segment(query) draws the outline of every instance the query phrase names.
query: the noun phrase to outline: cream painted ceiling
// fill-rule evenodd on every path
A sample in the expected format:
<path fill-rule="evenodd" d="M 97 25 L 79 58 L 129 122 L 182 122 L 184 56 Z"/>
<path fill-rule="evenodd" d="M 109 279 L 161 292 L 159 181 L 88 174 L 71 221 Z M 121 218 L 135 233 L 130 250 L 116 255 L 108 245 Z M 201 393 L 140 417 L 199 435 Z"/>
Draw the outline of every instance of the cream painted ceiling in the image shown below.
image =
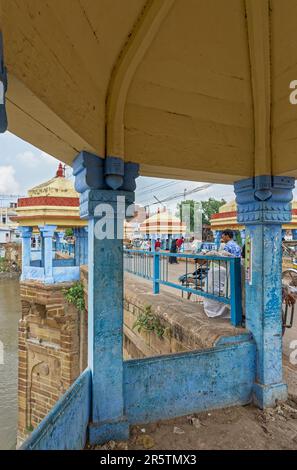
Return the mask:
<path fill-rule="evenodd" d="M 297 176 L 297 107 L 289 102 L 289 83 L 297 77 L 297 0 L 46 0 L 1 0 L 0 26 L 4 36 L 5 60 L 7 65 L 9 84 L 7 104 L 10 131 L 69 164 L 80 150 L 88 150 L 102 156 L 111 155 L 140 163 L 141 173 L 147 175 L 219 182 L 229 182 L 256 174 L 283 174 Z"/>

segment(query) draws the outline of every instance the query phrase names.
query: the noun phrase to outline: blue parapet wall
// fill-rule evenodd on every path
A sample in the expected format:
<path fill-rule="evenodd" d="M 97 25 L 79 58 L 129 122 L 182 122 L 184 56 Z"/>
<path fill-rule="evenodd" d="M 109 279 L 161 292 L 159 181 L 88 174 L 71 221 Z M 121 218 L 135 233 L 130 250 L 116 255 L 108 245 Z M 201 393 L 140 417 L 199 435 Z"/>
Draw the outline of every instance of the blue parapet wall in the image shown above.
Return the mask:
<path fill-rule="evenodd" d="M 87 368 L 77 379 L 57 403 L 50 412 L 22 445 L 20 450 L 79 450 L 84 448 L 87 438 L 87 430 L 90 416 L 91 398 L 91 372 Z"/>
<path fill-rule="evenodd" d="M 144 423 L 181 416 L 191 413 L 229 406 L 246 404 L 251 401 L 253 385 L 255 378 L 256 348 L 253 339 L 247 339 L 235 343 L 231 343 L 204 350 L 136 360 L 129 360 L 124 362 L 124 379 L 125 413 L 130 424 Z"/>
<path fill-rule="evenodd" d="M 22 280 L 33 280 L 41 282 L 48 284 L 67 282 L 74 282 L 79 281 L 80 277 L 80 266 L 72 266 L 69 264 L 73 264 L 73 260 L 56 260 L 60 266 L 54 266 L 52 270 L 53 276 L 49 283 L 46 279 L 44 267 L 39 266 L 40 261 L 36 261 L 31 262 L 31 266 L 23 267 L 22 270 Z M 61 263 L 58 262 L 61 261 Z M 66 261 L 66 263 L 63 262 Z"/>
<path fill-rule="evenodd" d="M 229 406 L 244 405 L 251 401 L 256 368 L 256 345 L 249 334 L 244 334 L 237 337 L 229 337 L 221 341 L 213 348 L 190 352 L 133 360 L 124 361 L 124 403 L 125 417 L 130 425 L 177 417 L 196 412 Z M 87 439 L 87 431 L 91 418 L 91 373 L 88 368 L 75 382 L 23 444 L 20 450 L 69 450 L 84 449 Z M 116 439 L 112 424 L 105 429 L 102 423 L 105 433 L 100 432 L 102 443 L 107 435 L 111 439 Z"/>

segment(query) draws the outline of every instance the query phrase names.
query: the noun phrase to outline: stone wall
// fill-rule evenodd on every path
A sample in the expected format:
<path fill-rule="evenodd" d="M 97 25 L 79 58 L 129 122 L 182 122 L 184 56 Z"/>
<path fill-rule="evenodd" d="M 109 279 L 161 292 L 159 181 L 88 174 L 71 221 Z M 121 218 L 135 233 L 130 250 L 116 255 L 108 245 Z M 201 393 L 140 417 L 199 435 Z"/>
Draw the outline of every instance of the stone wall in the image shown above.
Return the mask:
<path fill-rule="evenodd" d="M 158 317 L 160 313 L 154 304 L 156 300 L 160 300 L 161 296 L 157 299 L 155 295 L 153 302 L 143 302 L 139 296 L 139 288 L 143 280 L 138 280 L 134 277 L 125 274 L 125 278 L 131 282 L 125 282 L 124 311 L 124 321 L 123 352 L 124 359 L 132 359 L 190 350 L 193 345 L 187 344 L 186 339 L 182 333 L 178 331 L 178 326 L 175 328 L 167 321 L 163 318 L 161 321 L 165 332 L 160 338 L 155 331 L 148 332 L 143 330 L 139 331 L 133 327 L 139 315 L 145 313 L 147 305 L 151 307 L 152 313 Z M 85 303 L 87 304 L 88 271 L 86 266 L 81 267 L 81 280 L 84 286 L 85 294 Z"/>
<path fill-rule="evenodd" d="M 19 323 L 19 362 L 18 385 L 18 446 L 49 412 L 55 403 L 64 393 L 78 376 L 87 367 L 87 318 L 85 312 L 80 313 L 76 308 L 65 300 L 64 290 L 72 286 L 69 282 L 49 286 L 33 281 L 21 282 L 21 293 L 22 317 Z"/>
<path fill-rule="evenodd" d="M 125 359 L 132 359 L 208 348 L 213 347 L 221 337 L 239 335 L 247 331 L 242 328 L 236 328 L 231 325 L 229 319 L 215 318 L 217 319 L 208 318 L 205 314 L 201 303 L 188 301 L 164 289 L 159 295 L 153 295 L 152 282 L 150 282 L 125 272 L 124 295 L 124 323 L 123 354 Z M 144 327 L 139 331 L 135 324 L 140 315 L 148 314 L 153 315 L 161 329 L 156 328 L 148 332 Z M 81 279 L 85 287 L 86 306 L 87 304 L 87 267 L 83 266 L 81 270 Z"/>

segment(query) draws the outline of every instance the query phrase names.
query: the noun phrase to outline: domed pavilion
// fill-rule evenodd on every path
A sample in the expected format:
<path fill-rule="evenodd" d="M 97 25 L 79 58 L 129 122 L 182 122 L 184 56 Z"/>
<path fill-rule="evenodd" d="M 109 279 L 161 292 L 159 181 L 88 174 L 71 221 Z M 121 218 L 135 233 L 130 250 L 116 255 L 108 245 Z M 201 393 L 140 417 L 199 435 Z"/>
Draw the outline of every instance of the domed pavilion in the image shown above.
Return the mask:
<path fill-rule="evenodd" d="M 167 240 L 169 244 L 172 238 L 176 238 L 186 234 L 186 230 L 187 232 L 186 224 L 182 222 L 176 217 L 172 215 L 167 211 L 158 212 L 153 215 L 149 217 L 140 224 L 140 233 L 144 235 L 145 238 L 150 239 L 157 240 L 155 239 L 160 238 L 163 246 L 165 246 Z"/>
<path fill-rule="evenodd" d="M 60 162 L 55 177 L 29 190 L 27 197 L 18 199 L 15 220 L 18 224 L 22 239 L 22 280 L 37 280 L 48 284 L 78 280 L 80 275 L 80 265 L 87 263 L 87 231 L 86 222 L 79 217 L 79 194 L 74 190 L 73 182 L 65 177 L 65 169 Z M 58 257 L 57 254 L 63 243 L 65 232 L 69 228 L 73 229 L 75 242 L 68 258 Z"/>

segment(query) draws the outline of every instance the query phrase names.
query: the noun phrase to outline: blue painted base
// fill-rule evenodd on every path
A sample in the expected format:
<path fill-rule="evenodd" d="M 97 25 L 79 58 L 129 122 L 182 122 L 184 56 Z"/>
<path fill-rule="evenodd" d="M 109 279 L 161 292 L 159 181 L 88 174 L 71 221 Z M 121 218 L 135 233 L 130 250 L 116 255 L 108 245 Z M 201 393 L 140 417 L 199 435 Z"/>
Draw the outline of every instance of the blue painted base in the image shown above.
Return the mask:
<path fill-rule="evenodd" d="M 262 409 L 275 406 L 277 401 L 286 401 L 288 396 L 288 389 L 286 384 L 282 383 L 279 384 L 265 385 L 255 383 L 253 387 L 253 401 L 256 405 Z"/>
<path fill-rule="evenodd" d="M 251 402 L 253 386 L 255 378 L 256 351 L 255 344 L 252 340 L 243 340 L 238 342 L 207 349 L 124 361 L 124 383 L 125 411 L 131 424 L 146 423 L 183 416 L 197 412 L 237 405 L 244 405 Z"/>
<path fill-rule="evenodd" d="M 108 441 L 113 440 L 118 441 L 125 440 L 129 440 L 129 424 L 127 418 L 122 418 L 124 419 L 113 421 L 107 421 L 99 423 L 89 423 L 89 441 L 90 445 L 102 444 Z"/>

